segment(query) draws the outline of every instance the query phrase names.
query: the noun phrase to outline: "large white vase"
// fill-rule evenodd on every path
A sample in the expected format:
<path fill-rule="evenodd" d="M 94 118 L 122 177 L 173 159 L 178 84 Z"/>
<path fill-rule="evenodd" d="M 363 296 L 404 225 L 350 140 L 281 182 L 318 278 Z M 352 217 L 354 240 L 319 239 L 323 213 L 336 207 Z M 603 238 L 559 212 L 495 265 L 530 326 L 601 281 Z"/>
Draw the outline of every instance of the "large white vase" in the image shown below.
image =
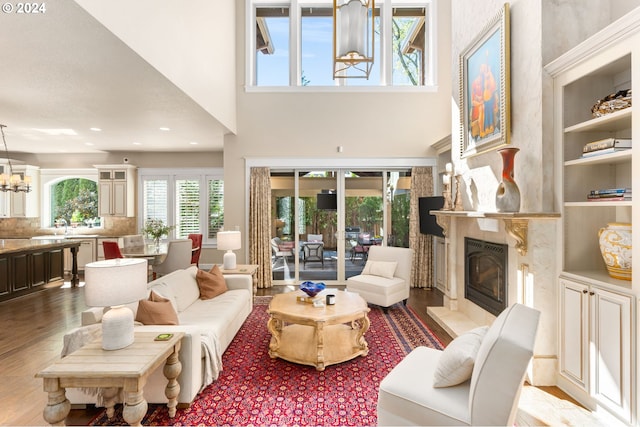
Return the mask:
<path fill-rule="evenodd" d="M 607 226 L 599 230 L 599 239 L 600 249 L 609 274 L 613 278 L 625 280 L 631 280 L 632 276 L 632 226 L 628 223 L 608 223 Z"/>

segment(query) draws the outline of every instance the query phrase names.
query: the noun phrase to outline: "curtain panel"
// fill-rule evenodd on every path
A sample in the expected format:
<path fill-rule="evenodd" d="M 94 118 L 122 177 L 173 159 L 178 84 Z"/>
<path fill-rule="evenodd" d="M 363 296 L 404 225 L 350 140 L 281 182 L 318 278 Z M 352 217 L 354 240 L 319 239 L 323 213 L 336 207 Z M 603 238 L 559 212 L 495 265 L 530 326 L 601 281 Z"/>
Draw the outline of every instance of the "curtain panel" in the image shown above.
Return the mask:
<path fill-rule="evenodd" d="M 266 167 L 252 167 L 250 171 L 250 184 L 249 223 L 250 249 L 249 256 L 252 264 L 260 265 L 256 274 L 257 284 L 257 288 L 271 288 L 272 282 L 270 232 L 271 197 L 270 174 L 270 169 Z"/>
<path fill-rule="evenodd" d="M 430 288 L 433 284 L 433 267 L 432 263 L 433 247 L 433 240 L 432 236 L 425 235 L 420 233 L 419 220 L 419 198 L 424 197 L 433 196 L 434 192 L 433 175 L 433 171 L 432 167 L 413 167 L 411 174 L 411 195 L 410 206 L 409 245 L 414 251 L 414 258 L 412 266 L 411 283 L 411 287 L 426 288 Z"/>

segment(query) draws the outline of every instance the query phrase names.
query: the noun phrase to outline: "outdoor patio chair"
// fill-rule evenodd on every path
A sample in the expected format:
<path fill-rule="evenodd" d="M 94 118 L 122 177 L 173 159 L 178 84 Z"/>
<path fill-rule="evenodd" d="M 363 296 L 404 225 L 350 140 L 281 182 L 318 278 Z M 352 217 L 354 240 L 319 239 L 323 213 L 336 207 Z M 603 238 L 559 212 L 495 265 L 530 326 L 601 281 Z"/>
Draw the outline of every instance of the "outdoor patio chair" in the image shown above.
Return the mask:
<path fill-rule="evenodd" d="M 317 243 L 305 243 L 303 247 L 303 261 L 305 269 L 307 262 L 322 262 L 322 268 L 324 268 L 324 244 L 321 242 Z"/>
<path fill-rule="evenodd" d="M 290 242 L 283 242 L 279 237 L 273 237 L 270 242 L 274 259 L 272 263 L 272 269 L 275 268 L 279 260 L 282 260 L 283 264 L 283 268 L 286 264 L 286 257 L 293 256 L 293 244 L 290 244 Z"/>

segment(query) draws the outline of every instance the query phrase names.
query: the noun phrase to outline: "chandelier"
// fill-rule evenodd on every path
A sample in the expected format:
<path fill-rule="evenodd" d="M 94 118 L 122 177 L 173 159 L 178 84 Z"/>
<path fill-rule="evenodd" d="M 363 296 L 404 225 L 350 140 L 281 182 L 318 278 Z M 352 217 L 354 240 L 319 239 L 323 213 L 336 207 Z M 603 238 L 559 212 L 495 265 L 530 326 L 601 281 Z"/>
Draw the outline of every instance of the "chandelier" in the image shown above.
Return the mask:
<path fill-rule="evenodd" d="M 374 56 L 374 38 L 375 0 L 334 0 L 333 23 L 333 38 L 334 62 L 333 78 L 363 78 L 368 79 L 373 66 Z"/>
<path fill-rule="evenodd" d="M 0 131 L 4 145 L 5 153 L 9 171 L 6 174 L 6 169 L 0 176 L 0 191 L 5 192 L 11 191 L 14 192 L 31 192 L 31 177 L 27 176 L 22 176 L 19 174 L 14 174 L 10 159 L 4 132 L 5 125 L 0 124 Z"/>

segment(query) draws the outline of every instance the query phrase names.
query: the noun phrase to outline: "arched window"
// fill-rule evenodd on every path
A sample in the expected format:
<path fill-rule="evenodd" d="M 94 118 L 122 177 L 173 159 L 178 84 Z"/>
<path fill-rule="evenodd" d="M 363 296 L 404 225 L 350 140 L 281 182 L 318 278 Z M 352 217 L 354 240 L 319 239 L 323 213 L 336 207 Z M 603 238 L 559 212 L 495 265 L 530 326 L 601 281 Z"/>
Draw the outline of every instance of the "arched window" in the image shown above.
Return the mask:
<path fill-rule="evenodd" d="M 47 228 L 62 226 L 66 223 L 70 227 L 101 227 L 101 220 L 98 214 L 98 192 L 97 188 L 98 176 L 96 169 L 41 169 L 42 192 L 42 199 L 43 203 L 42 208 L 41 227 Z"/>
<path fill-rule="evenodd" d="M 97 185 L 95 181 L 83 178 L 68 178 L 52 184 L 51 189 L 51 213 L 50 224 L 54 226 L 61 223 L 61 219 L 71 226 L 86 226 L 93 227 L 96 223 L 100 225 L 100 219 L 98 215 L 98 200 Z"/>

